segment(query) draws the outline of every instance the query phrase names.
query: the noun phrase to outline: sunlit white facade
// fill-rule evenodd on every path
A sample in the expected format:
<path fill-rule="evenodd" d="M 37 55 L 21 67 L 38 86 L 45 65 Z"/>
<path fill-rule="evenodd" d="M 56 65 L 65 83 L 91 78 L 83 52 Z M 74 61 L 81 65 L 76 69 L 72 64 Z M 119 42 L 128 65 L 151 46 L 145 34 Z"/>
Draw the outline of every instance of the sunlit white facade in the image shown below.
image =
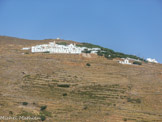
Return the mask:
<path fill-rule="evenodd" d="M 154 63 L 158 63 L 155 59 L 147 58 L 146 60 L 149 62 Z"/>
<path fill-rule="evenodd" d="M 100 48 L 90 48 L 82 47 L 78 47 L 74 44 L 66 45 L 61 45 L 57 44 L 54 42 L 49 42 L 49 44 L 38 45 L 34 46 L 31 47 L 31 51 L 32 53 L 41 52 L 57 53 L 65 53 L 74 54 L 78 54 L 83 53 L 81 52 L 85 50 L 85 49 L 89 50 L 93 53 L 97 53 Z"/>
<path fill-rule="evenodd" d="M 130 65 L 131 64 L 128 59 L 124 59 L 123 61 L 119 61 L 119 63 L 124 64 L 129 64 Z"/>

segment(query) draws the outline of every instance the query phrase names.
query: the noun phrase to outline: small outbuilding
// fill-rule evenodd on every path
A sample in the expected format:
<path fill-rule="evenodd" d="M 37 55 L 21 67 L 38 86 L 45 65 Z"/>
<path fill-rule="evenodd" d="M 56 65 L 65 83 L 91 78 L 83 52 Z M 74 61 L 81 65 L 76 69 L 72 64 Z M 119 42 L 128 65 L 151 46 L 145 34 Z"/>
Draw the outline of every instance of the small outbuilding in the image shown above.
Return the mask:
<path fill-rule="evenodd" d="M 119 61 L 119 63 L 123 64 L 127 64 L 131 65 L 131 64 L 127 58 L 125 59 L 122 60 L 124 61 Z"/>

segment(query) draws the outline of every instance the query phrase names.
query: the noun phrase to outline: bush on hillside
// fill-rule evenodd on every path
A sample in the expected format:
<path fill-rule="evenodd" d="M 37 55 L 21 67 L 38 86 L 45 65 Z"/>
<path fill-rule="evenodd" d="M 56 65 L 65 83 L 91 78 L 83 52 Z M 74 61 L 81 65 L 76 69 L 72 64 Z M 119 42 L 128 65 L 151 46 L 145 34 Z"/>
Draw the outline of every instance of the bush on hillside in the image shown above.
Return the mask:
<path fill-rule="evenodd" d="M 99 48 L 102 50 L 97 52 L 99 53 L 96 53 L 100 56 L 103 56 L 108 59 L 119 58 L 128 58 L 137 59 L 138 61 L 138 59 L 142 61 L 146 61 L 142 58 L 138 57 L 134 55 L 130 55 L 118 52 L 116 52 L 113 50 L 107 48 L 101 47 L 101 46 L 88 43 L 80 43 L 82 44 L 77 44 L 78 47 L 82 47 L 93 48 Z M 85 53 L 90 53 L 90 51 L 84 50 L 86 51 L 82 51 Z M 111 55 L 111 57 L 108 56 Z"/>
<path fill-rule="evenodd" d="M 63 96 L 67 96 L 67 93 L 63 93 Z"/>
<path fill-rule="evenodd" d="M 142 65 L 142 63 L 137 61 L 134 61 L 133 64 L 140 65 Z"/>
<path fill-rule="evenodd" d="M 46 109 L 47 108 L 46 104 L 45 106 L 41 106 L 40 109 L 42 111 Z"/>
<path fill-rule="evenodd" d="M 47 118 L 43 115 L 40 116 L 41 121 L 45 121 L 46 119 Z"/>
<path fill-rule="evenodd" d="M 59 84 L 56 86 L 61 87 L 69 88 L 71 86 L 68 84 Z"/>
<path fill-rule="evenodd" d="M 86 49 L 85 50 L 81 52 L 86 53 L 90 53 L 92 52 Z"/>
<path fill-rule="evenodd" d="M 82 44 L 78 44 L 75 46 L 81 47 L 94 48 L 101 48 L 101 46 L 96 45 L 88 43 L 80 43 Z"/>
<path fill-rule="evenodd" d="M 22 105 L 28 105 L 28 102 L 23 102 Z"/>
<path fill-rule="evenodd" d="M 88 62 L 86 65 L 87 66 L 91 66 Z"/>

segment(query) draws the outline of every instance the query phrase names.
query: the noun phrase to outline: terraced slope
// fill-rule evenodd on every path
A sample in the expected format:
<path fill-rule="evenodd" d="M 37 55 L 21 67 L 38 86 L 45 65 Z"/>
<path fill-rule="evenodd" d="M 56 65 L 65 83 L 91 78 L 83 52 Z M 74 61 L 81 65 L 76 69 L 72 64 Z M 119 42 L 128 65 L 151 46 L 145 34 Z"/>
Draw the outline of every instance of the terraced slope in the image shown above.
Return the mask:
<path fill-rule="evenodd" d="M 32 45 L 32 40 L 30 44 L 16 43 L 10 45 L 12 40 L 8 40 L 4 45 L 0 45 L 0 116 L 35 116 L 43 118 L 47 121 L 66 122 L 83 122 L 87 121 L 94 122 L 117 122 L 126 121 L 135 122 L 154 121 L 158 122 L 162 121 L 162 64 L 154 64 L 144 63 L 140 66 L 132 65 L 122 65 L 113 60 L 109 60 L 103 57 L 99 57 L 96 55 L 87 56 L 79 55 L 51 54 L 31 54 L 33 53 L 22 54 L 21 47 L 25 46 Z M 86 65 L 89 62 L 90 66 Z"/>

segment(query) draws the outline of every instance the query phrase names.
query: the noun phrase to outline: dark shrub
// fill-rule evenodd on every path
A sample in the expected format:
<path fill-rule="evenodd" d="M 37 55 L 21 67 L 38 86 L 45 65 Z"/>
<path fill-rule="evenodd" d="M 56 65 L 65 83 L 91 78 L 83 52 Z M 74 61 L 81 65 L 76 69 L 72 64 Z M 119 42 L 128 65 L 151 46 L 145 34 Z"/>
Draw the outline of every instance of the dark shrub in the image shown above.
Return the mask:
<path fill-rule="evenodd" d="M 59 84 L 56 86 L 61 87 L 69 88 L 71 86 L 68 84 Z"/>
<path fill-rule="evenodd" d="M 40 116 L 41 120 L 42 121 L 46 120 L 46 117 L 42 115 Z"/>
<path fill-rule="evenodd" d="M 63 96 L 67 96 L 67 93 L 63 93 Z"/>
<path fill-rule="evenodd" d="M 142 65 L 142 63 L 137 61 L 134 61 L 133 64 L 140 65 Z"/>
<path fill-rule="evenodd" d="M 28 105 L 28 102 L 24 102 L 21 104 L 25 105 Z"/>
<path fill-rule="evenodd" d="M 81 52 L 86 53 L 90 53 L 92 52 L 86 49 L 85 50 Z"/>
<path fill-rule="evenodd" d="M 87 66 L 91 66 L 88 62 L 86 65 Z"/>
<path fill-rule="evenodd" d="M 40 109 L 42 111 L 46 109 L 47 108 L 46 104 L 45 106 L 41 106 Z"/>
<path fill-rule="evenodd" d="M 9 111 L 9 114 L 12 115 L 14 113 L 11 111 Z"/>

